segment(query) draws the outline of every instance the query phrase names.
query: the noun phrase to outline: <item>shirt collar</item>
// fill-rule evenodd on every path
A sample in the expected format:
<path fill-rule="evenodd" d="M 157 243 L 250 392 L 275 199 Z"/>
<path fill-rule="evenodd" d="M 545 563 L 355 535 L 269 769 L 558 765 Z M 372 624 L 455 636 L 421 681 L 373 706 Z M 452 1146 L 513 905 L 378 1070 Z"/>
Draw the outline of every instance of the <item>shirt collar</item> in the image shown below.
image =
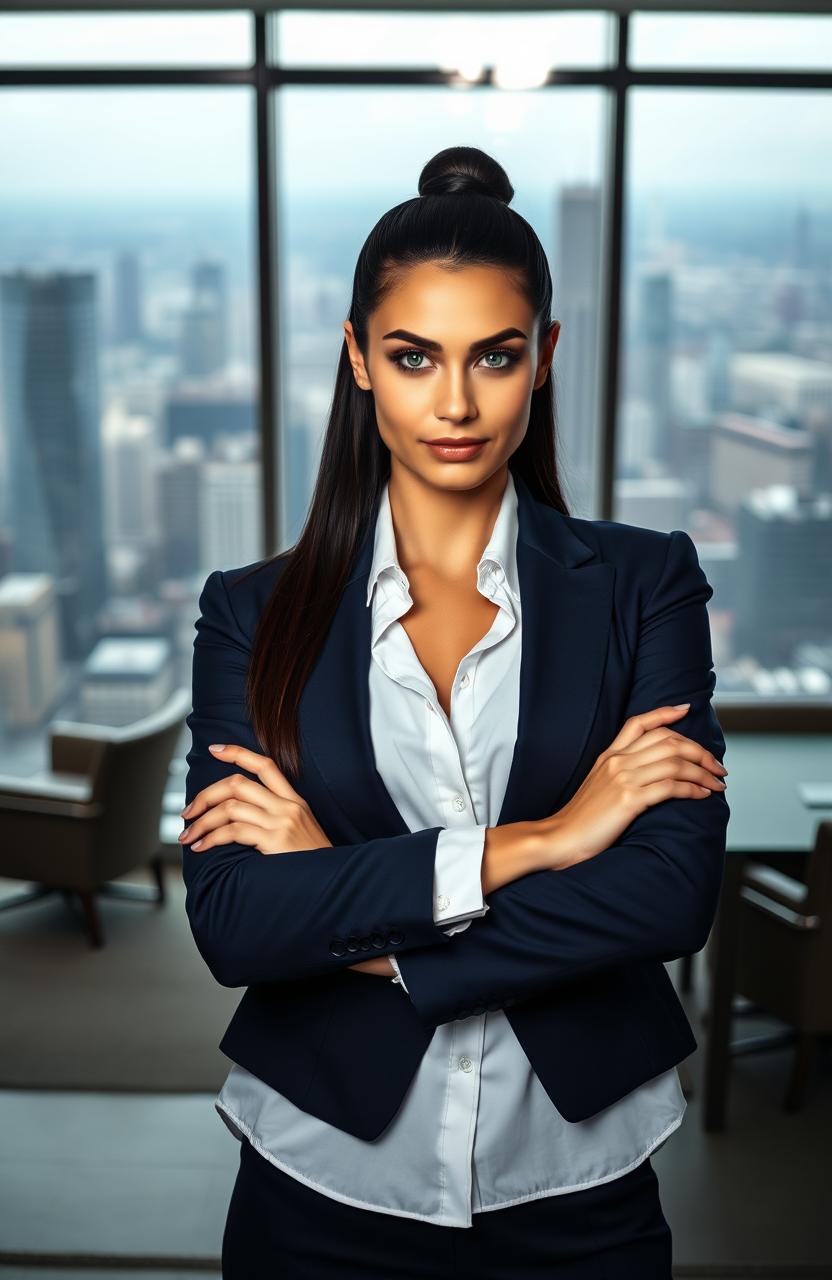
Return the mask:
<path fill-rule="evenodd" d="M 516 486 L 509 467 L 507 479 L 495 525 L 477 566 L 477 585 L 479 590 L 492 572 L 498 582 L 502 580 L 519 604 L 520 598 L 516 559 L 516 546 L 518 529 L 517 498 Z M 380 498 L 375 528 L 373 554 L 368 581 L 366 603 L 370 606 L 375 585 L 382 573 L 388 571 L 404 592 L 409 592 L 409 582 L 398 561 L 393 523 L 389 499 L 389 479 L 384 485 Z"/>

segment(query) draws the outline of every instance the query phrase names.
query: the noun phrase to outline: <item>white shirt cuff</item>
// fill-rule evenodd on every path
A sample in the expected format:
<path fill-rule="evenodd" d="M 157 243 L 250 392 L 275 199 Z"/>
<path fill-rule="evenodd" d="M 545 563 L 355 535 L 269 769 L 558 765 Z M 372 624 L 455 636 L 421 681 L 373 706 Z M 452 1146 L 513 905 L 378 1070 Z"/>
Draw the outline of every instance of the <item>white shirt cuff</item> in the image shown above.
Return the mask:
<path fill-rule="evenodd" d="M 443 930 L 449 935 L 462 931 L 469 926 L 472 919 L 483 916 L 490 908 L 484 901 L 482 890 L 482 862 L 487 823 L 474 826 L 442 829 L 438 836 L 434 867 L 434 920 L 436 924 L 455 926 Z"/>
<path fill-rule="evenodd" d="M 400 984 L 406 993 L 408 990 L 403 980 L 397 959 L 392 954 L 388 953 L 388 957 L 393 967 L 396 972 L 396 976 L 391 979 L 392 982 Z"/>
<path fill-rule="evenodd" d="M 461 828 L 443 829 L 438 835 L 434 869 L 434 921 L 438 924 L 451 924 L 443 931 L 450 936 L 467 928 L 473 918 L 482 917 L 490 909 L 482 894 L 481 868 L 487 823 Z M 394 955 L 387 953 L 396 975 L 390 980 L 408 991 L 398 961 Z"/>

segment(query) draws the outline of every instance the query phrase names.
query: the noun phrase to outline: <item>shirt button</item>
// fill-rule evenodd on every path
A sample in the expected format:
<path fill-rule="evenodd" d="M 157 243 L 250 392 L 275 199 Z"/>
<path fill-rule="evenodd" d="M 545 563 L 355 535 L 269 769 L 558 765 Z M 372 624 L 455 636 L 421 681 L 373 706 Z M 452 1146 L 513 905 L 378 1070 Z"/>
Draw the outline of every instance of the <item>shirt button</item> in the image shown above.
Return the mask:
<path fill-rule="evenodd" d="M 462 796 L 455 796 L 452 802 L 454 809 L 461 812 L 465 809 L 465 801 Z"/>
<path fill-rule="evenodd" d="M 466 1072 L 472 1071 L 473 1067 L 471 1059 L 466 1056 L 462 1056 L 459 1060 L 459 1065 L 460 1069 Z"/>
<path fill-rule="evenodd" d="M 439 895 L 436 900 L 437 906 L 440 910 L 445 909 L 450 905 L 450 898 L 446 895 Z"/>

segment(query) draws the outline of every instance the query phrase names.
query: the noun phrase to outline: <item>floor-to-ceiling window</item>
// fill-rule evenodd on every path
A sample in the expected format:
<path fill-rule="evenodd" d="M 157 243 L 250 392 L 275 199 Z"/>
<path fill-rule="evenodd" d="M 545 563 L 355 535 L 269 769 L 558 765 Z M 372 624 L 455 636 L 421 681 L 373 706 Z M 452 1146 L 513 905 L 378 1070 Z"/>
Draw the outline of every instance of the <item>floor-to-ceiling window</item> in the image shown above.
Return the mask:
<path fill-rule="evenodd" d="M 196 591 L 210 569 L 252 561 L 262 554 L 256 287 L 254 96 L 250 84 L 165 82 L 166 68 L 252 64 L 252 15 L 226 14 L 0 14 L 0 57 L 18 78 L 0 90 L 0 531 L 0 651 L 3 655 L 0 754 L 5 770 L 26 777 L 48 764 L 48 727 L 56 717 L 108 725 L 129 724 L 156 711 L 175 689 L 189 682 Z M 122 68 L 105 83 L 84 83 L 84 67 Z M 131 81 L 130 68 L 140 64 L 150 71 L 142 85 Z M 49 73 L 24 83 L 33 64 Z"/>
<path fill-rule="evenodd" d="M 832 497 L 832 195 L 828 164 L 832 15 L 538 10 L 534 12 L 310 9 L 152 11 L 0 12 L 0 719 L 0 756 L 7 771 L 25 775 L 45 765 L 48 728 L 55 716 L 120 724 L 142 716 L 188 679 L 197 591 L 210 569 L 242 565 L 289 545 L 298 535 L 314 479 L 358 250 L 385 209 L 415 194 L 419 169 L 435 151 L 458 142 L 484 147 L 504 165 L 517 191 L 513 206 L 534 224 L 549 257 L 561 330 L 554 367 L 564 487 L 574 514 L 690 531 L 715 592 L 710 607 L 720 697 L 824 699 L 832 690 Z"/>

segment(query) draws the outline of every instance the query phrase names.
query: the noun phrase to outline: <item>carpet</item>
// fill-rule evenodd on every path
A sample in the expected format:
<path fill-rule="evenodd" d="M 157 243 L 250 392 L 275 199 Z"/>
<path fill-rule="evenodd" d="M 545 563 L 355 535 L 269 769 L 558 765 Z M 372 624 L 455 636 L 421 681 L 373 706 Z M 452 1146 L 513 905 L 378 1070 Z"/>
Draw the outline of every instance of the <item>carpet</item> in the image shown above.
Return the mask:
<path fill-rule="evenodd" d="M 179 866 L 165 866 L 167 900 L 164 905 L 123 901 L 102 895 L 96 897 L 106 944 L 97 950 L 88 941 L 80 916 L 59 894 L 0 913 L 0 1008 L 3 1014 L 0 1041 L 0 1088 L 159 1092 L 213 1092 L 221 1086 L 232 1063 L 216 1048 L 245 988 L 225 988 L 216 983 L 196 948 L 184 909 L 185 890 Z M 150 874 L 137 871 L 119 878 L 126 883 L 151 884 Z M 0 881 L 0 899 L 26 886 L 21 881 Z"/>

